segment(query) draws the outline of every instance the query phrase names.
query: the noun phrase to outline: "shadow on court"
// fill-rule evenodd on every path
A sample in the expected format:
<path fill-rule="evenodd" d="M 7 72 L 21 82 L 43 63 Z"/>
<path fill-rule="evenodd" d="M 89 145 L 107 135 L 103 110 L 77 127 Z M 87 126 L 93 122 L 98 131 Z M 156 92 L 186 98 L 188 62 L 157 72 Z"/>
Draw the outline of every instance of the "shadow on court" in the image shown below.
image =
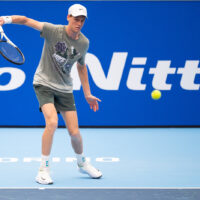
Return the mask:
<path fill-rule="evenodd" d="M 49 189 L 42 188 L 38 189 L 0 189 L 0 199 L 3 200 L 42 200 L 46 199 L 51 200 L 109 200 L 196 200 L 200 199 L 200 189 Z"/>

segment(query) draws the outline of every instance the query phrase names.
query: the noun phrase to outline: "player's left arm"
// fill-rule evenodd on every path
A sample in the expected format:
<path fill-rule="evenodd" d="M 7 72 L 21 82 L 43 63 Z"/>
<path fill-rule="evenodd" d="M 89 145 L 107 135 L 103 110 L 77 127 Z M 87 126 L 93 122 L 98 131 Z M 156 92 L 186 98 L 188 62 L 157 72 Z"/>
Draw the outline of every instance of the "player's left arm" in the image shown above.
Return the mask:
<path fill-rule="evenodd" d="M 83 65 L 82 65 L 78 62 L 77 61 L 77 66 L 78 72 L 81 82 L 84 94 L 86 100 L 90 106 L 91 110 L 92 108 L 94 112 L 98 111 L 99 107 L 98 102 L 101 102 L 101 100 L 91 94 L 90 85 L 89 86 L 88 75 L 87 68 L 85 64 Z"/>

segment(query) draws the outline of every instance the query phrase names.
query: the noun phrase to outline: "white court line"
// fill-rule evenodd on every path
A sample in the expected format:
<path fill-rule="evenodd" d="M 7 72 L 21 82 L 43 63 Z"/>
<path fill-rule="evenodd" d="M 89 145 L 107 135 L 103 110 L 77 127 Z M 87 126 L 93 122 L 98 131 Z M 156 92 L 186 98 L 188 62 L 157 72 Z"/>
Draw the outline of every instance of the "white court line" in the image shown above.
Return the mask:
<path fill-rule="evenodd" d="M 128 189 L 141 189 L 141 190 L 145 189 L 149 190 L 150 189 L 156 190 L 157 189 L 161 189 L 168 190 L 166 189 L 174 190 L 185 189 L 189 190 L 190 189 L 199 189 L 200 191 L 200 187 L 0 187 L 0 190 L 5 189 L 28 189 L 26 190 L 31 189 L 37 189 L 42 190 L 49 189 L 53 190 L 51 189 L 72 189 L 76 190 L 81 189 L 92 189 L 90 190 L 95 189 L 121 189 L 119 190 Z"/>

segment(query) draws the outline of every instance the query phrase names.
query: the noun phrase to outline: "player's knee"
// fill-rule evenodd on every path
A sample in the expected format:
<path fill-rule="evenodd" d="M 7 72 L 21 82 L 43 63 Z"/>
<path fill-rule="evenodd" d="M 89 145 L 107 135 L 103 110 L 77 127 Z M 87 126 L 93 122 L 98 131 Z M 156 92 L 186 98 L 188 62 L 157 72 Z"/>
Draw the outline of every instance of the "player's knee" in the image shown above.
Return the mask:
<path fill-rule="evenodd" d="M 51 119 L 47 121 L 46 126 L 47 129 L 52 130 L 54 131 L 58 126 L 58 120 L 56 119 Z"/>
<path fill-rule="evenodd" d="M 80 128 L 68 128 L 68 131 L 71 136 L 76 136 L 80 134 L 79 129 Z"/>

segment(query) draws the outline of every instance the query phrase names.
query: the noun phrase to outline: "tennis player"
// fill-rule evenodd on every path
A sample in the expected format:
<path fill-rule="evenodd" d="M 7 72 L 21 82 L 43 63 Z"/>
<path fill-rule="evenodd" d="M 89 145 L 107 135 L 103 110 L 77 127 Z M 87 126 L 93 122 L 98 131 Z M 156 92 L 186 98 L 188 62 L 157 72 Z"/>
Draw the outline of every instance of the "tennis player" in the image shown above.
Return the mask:
<path fill-rule="evenodd" d="M 92 95 L 90 89 L 87 70 L 85 62 L 85 58 L 89 45 L 89 41 L 83 34 L 81 30 L 87 17 L 87 9 L 83 6 L 79 4 L 74 4 L 69 8 L 67 17 L 68 25 L 56 25 L 45 22 L 41 22 L 22 16 L 15 15 L 11 16 L 4 16 L 0 17 L 0 25 L 13 23 L 16 24 L 20 24 L 28 26 L 40 31 L 41 35 L 45 40 L 41 59 L 35 73 L 33 82 L 34 88 L 39 104 L 40 109 L 44 115 L 46 126 L 42 138 L 42 147 L 41 164 L 38 173 L 36 177 L 36 181 L 41 184 L 52 184 L 53 182 L 50 173 L 49 159 L 53 140 L 54 133 L 58 125 L 58 112 L 62 115 L 71 138 L 71 143 L 77 159 L 77 164 L 80 172 L 88 174 L 92 178 L 99 178 L 103 175 L 99 170 L 92 166 L 85 158 L 83 151 L 83 143 L 79 128 L 76 108 L 73 95 L 72 79 L 70 75 L 72 65 L 77 61 L 77 67 L 85 98 L 91 108 L 95 113 L 99 108 L 98 104 L 101 100 Z"/>

